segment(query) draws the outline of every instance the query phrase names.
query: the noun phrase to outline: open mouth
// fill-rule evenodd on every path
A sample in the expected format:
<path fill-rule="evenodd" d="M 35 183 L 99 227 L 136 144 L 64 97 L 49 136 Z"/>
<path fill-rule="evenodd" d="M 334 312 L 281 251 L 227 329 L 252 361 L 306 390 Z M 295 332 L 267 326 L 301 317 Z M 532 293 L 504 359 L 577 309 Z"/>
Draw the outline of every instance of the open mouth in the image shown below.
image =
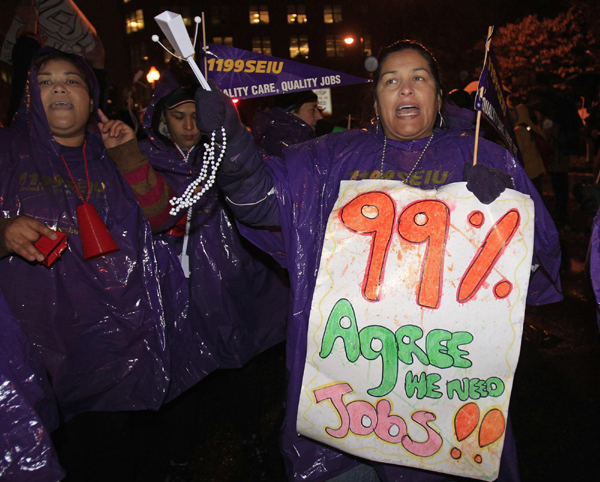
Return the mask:
<path fill-rule="evenodd" d="M 403 105 L 405 106 L 401 106 L 396 109 L 395 113 L 397 117 L 410 117 L 418 115 L 420 112 L 420 108 L 414 105 Z"/>
<path fill-rule="evenodd" d="M 57 101 L 59 102 L 52 103 L 50 106 L 51 109 L 61 110 L 62 109 L 72 109 L 73 105 L 67 102 L 63 101 Z"/>

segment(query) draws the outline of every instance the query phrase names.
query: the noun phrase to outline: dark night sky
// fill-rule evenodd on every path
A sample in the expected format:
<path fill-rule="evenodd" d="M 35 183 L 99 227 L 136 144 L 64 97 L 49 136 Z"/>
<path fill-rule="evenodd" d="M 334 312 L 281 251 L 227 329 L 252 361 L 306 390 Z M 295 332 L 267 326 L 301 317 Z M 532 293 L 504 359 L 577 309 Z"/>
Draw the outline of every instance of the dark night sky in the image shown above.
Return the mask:
<path fill-rule="evenodd" d="M 476 79 L 476 71 L 483 62 L 483 42 L 487 34 L 488 26 L 493 25 L 497 28 L 518 21 L 528 15 L 536 14 L 540 17 L 555 17 L 559 12 L 566 11 L 573 2 L 569 0 L 548 1 L 544 0 L 393 0 L 377 3 L 378 15 L 390 17 L 389 28 L 384 30 L 384 46 L 401 38 L 409 38 L 420 41 L 431 49 L 436 56 L 447 88 L 451 89 L 465 84 L 459 77 L 459 71 L 464 70 L 469 76 L 468 81 Z M 480 49 L 472 51 L 479 42 Z"/>

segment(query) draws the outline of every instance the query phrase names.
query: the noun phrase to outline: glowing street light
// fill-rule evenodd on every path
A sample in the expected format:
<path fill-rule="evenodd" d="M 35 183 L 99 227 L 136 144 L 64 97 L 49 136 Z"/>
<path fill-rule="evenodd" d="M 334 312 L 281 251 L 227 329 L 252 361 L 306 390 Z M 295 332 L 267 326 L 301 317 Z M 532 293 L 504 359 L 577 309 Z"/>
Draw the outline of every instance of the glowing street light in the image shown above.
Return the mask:
<path fill-rule="evenodd" d="M 344 43 L 348 45 L 350 45 L 354 43 L 354 38 L 352 37 L 348 37 L 344 38 Z"/>
<path fill-rule="evenodd" d="M 146 77 L 147 81 L 153 85 L 155 84 L 153 83 L 160 79 L 160 72 L 153 66 L 152 66 L 149 71 Z"/>

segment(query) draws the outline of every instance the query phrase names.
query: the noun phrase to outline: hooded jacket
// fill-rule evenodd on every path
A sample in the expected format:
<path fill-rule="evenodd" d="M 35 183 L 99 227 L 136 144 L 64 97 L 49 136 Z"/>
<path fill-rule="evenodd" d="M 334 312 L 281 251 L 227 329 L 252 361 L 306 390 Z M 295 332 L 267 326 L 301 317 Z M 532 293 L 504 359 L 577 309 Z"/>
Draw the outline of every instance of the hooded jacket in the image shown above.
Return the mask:
<path fill-rule="evenodd" d="M 36 73 L 32 68 L 21 105 L 11 128 L 0 132 L 0 212 L 3 217 L 29 216 L 67 234 L 68 248 L 50 269 L 39 263 L 30 263 L 15 254 L 0 260 L 0 287 L 10 308 L 31 341 L 39 350 L 50 378 L 62 418 L 67 419 L 78 413 L 93 410 L 115 411 L 124 410 L 157 409 L 163 401 L 169 384 L 170 361 L 165 342 L 165 321 L 150 228 L 129 186 L 107 154 L 100 135 L 92 122 L 88 127 L 86 152 L 91 193 L 89 202 L 94 206 L 119 248 L 117 253 L 84 262 L 76 211 L 81 202 L 61 158 L 62 153 L 84 197 L 88 194 L 82 151 L 62 148 L 52 135 L 41 100 Z M 83 60 L 73 55 L 72 60 L 86 73 L 90 81 L 90 96 L 97 106 L 98 92 L 95 78 Z M 90 118 L 97 118 L 95 107 Z"/>
<path fill-rule="evenodd" d="M 3 435 L 0 441 L 0 479 L 20 482 L 44 480 L 50 482 L 62 480 L 64 473 L 60 466 L 50 438 L 50 432 L 58 426 L 58 414 L 55 400 L 47 378 L 43 364 L 36 349 L 29 341 L 9 309 L 0 292 L 0 401 L 0 431 Z"/>
<path fill-rule="evenodd" d="M 193 206 L 187 251 L 190 265 L 189 288 L 189 307 L 183 314 L 180 307 L 179 316 L 186 316 L 196 338 L 193 344 L 199 347 L 207 345 L 218 366 L 224 368 L 241 367 L 256 355 L 282 341 L 285 335 L 289 293 L 287 275 L 270 257 L 253 246 L 240 235 L 233 216 L 216 184 Z M 203 148 L 197 145 L 185 162 L 169 139 L 157 132 L 161 113 L 161 99 L 180 86 L 170 72 L 165 72 L 146 111 L 143 125 L 149 139 L 140 143 L 141 152 L 148 156 L 154 169 L 165 178 L 177 195 L 181 195 L 186 188 L 197 176 L 202 164 Z M 183 246 L 183 230 L 174 229 L 155 236 L 156 243 L 169 247 L 172 270 L 183 276 L 182 269 L 178 258 Z M 184 227 L 186 212 L 179 215 L 179 226 Z"/>
<path fill-rule="evenodd" d="M 531 120 L 527 106 L 520 104 L 516 106 L 517 119 L 515 123 L 515 135 L 523 158 L 525 170 L 530 179 L 534 179 L 546 172 L 543 160 L 535 141 L 534 135 L 542 136 L 540 137 L 545 140 L 545 135 L 542 129 Z"/>
<path fill-rule="evenodd" d="M 252 134 L 258 147 L 268 155 L 281 157 L 285 147 L 297 144 L 313 139 L 315 136 L 314 130 L 299 117 L 278 107 L 274 107 L 265 111 L 261 111 L 256 114 L 252 130 Z"/>

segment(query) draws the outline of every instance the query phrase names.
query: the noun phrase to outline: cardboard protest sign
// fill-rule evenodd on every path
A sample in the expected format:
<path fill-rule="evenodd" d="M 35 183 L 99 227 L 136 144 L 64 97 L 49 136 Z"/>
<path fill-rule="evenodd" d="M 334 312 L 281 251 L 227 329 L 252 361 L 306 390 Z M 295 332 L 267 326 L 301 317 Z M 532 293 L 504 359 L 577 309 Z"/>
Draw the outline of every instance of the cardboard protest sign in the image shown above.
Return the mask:
<path fill-rule="evenodd" d="M 73 0 L 39 0 L 35 2 L 38 11 L 38 29 L 39 41 L 43 47 L 52 47 L 68 53 L 74 53 L 82 55 L 84 51 L 89 51 L 93 46 L 95 30 L 89 21 L 79 9 Z M 5 38 L 0 55 L 0 60 L 12 64 L 11 57 L 13 48 L 23 24 L 19 17 L 15 16 Z"/>
<path fill-rule="evenodd" d="M 213 79 L 219 88 L 228 96 L 242 99 L 338 86 L 369 82 L 369 79 L 354 76 L 294 61 L 281 59 L 257 53 L 217 44 L 208 44 L 207 60 L 208 68 L 208 78 Z"/>
<path fill-rule="evenodd" d="M 493 481 L 498 474 L 514 373 L 518 360 L 533 247 L 534 227 L 534 204 L 528 196 L 509 189 L 490 205 L 482 205 L 463 183 L 449 184 L 437 190 L 421 190 L 393 180 L 342 181 L 339 196 L 328 222 L 309 321 L 305 367 L 297 417 L 297 431 L 303 435 L 361 458 Z"/>
<path fill-rule="evenodd" d="M 483 69 L 480 75 L 477 93 L 475 100 L 475 109 L 482 112 L 484 116 L 493 126 L 505 142 L 508 150 L 512 153 L 514 157 L 521 159 L 521 157 L 509 112 L 502 90 L 502 85 L 498 71 L 498 65 L 491 44 L 491 33 L 486 42 L 486 52 Z"/>

